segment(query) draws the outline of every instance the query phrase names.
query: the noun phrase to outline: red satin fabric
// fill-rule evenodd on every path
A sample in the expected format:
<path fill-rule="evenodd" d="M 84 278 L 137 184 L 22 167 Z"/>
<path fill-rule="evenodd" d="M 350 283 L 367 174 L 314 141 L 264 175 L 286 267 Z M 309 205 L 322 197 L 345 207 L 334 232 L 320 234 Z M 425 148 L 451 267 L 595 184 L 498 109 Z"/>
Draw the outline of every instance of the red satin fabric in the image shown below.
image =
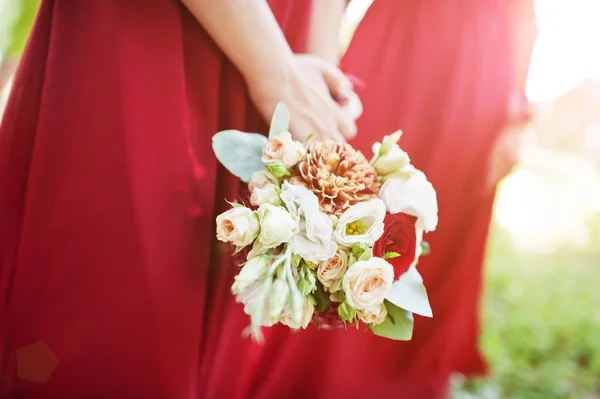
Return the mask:
<path fill-rule="evenodd" d="M 176 0 L 44 0 L 13 89 L 0 132 L 0 395 L 15 398 L 244 398 L 253 355 L 250 339 L 241 339 L 241 331 L 249 322 L 229 292 L 234 270 L 229 253 L 214 250 L 214 217 L 226 206 L 224 198 L 237 198 L 240 182 L 219 167 L 211 149 L 211 135 L 222 129 L 265 130 L 247 96 L 241 76 L 184 6 Z M 309 0 L 272 0 L 271 5 L 293 48 L 300 52 L 304 44 L 310 10 Z"/>
<path fill-rule="evenodd" d="M 506 24 L 507 0 L 375 0 L 358 29 L 342 64 L 344 70 L 365 82 L 365 88 L 357 88 L 366 109 L 359 122 L 359 135 L 353 144 L 370 156 L 372 143 L 398 129 L 405 130 L 400 144 L 409 154 L 415 166 L 423 170 L 436 188 L 439 202 L 439 226 L 436 232 L 425 236 L 432 246 L 431 254 L 421 260 L 419 267 L 427 286 L 434 315 L 433 319 L 417 317 L 412 342 L 396 342 L 351 328 L 347 331 L 317 331 L 313 329 L 292 334 L 284 328 L 275 328 L 270 333 L 253 387 L 256 398 L 331 398 L 428 399 L 445 397 L 449 376 L 454 372 L 469 374 L 485 373 L 486 367 L 478 348 L 479 326 L 478 318 L 484 250 L 494 195 L 484 188 L 488 152 L 503 125 L 512 82 L 509 54 L 509 38 Z"/>

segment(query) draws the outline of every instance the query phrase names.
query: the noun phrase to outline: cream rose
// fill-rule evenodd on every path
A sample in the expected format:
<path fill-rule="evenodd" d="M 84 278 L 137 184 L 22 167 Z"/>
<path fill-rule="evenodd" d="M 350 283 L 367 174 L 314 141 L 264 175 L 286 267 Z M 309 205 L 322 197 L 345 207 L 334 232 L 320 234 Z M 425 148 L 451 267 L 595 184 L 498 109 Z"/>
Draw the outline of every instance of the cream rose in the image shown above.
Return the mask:
<path fill-rule="evenodd" d="M 297 224 L 293 217 L 283 208 L 266 203 L 260 206 L 257 213 L 260 223 L 260 232 L 257 238 L 258 244 L 264 249 L 274 248 L 289 241 L 296 231 Z"/>
<path fill-rule="evenodd" d="M 253 190 L 251 196 L 250 201 L 252 205 L 256 206 L 260 206 L 267 203 L 273 205 L 281 205 L 281 200 L 277 188 L 274 184 L 267 184 L 260 188 L 257 187 Z"/>
<path fill-rule="evenodd" d="M 259 233 L 260 229 L 259 220 L 256 213 L 249 209 L 244 207 L 235 207 L 218 216 L 216 220 L 217 226 L 217 239 L 224 242 L 230 242 L 239 247 L 244 247 L 252 243 Z"/>
<path fill-rule="evenodd" d="M 387 315 L 387 309 L 383 303 L 378 307 L 373 308 L 375 309 L 364 311 L 358 311 L 357 314 L 358 318 L 363 322 L 367 324 L 373 325 L 377 325 L 382 323 L 385 319 Z"/>
<path fill-rule="evenodd" d="M 371 199 L 371 200 L 354 205 L 343 213 L 338 222 L 334 235 L 334 239 L 338 244 L 349 248 L 358 243 L 374 244 L 382 235 L 384 231 L 384 220 L 386 213 L 386 208 L 384 203 L 379 199 Z"/>
<path fill-rule="evenodd" d="M 295 323 L 292 316 L 291 307 L 289 303 L 284 309 L 280 317 L 280 322 L 285 325 L 293 329 L 306 329 L 312 319 L 314 312 L 314 306 L 310 299 L 306 297 L 303 304 L 302 313 L 302 317 L 300 323 Z"/>
<path fill-rule="evenodd" d="M 394 271 L 392 265 L 386 261 L 380 258 L 373 257 L 367 261 L 358 261 L 349 267 L 343 279 L 343 288 L 348 304 L 361 311 L 370 310 L 380 306 L 391 289 L 394 277 Z"/>
<path fill-rule="evenodd" d="M 417 217 L 416 227 L 427 232 L 436 230 L 438 220 L 438 210 L 436 193 L 434 188 L 421 171 L 416 170 L 406 179 L 395 178 L 387 180 L 380 189 L 379 195 L 385 204 L 387 211 L 391 214 L 402 212 Z"/>
<path fill-rule="evenodd" d="M 329 292 L 338 292 L 341 288 L 341 281 L 347 269 L 348 255 L 345 251 L 338 249 L 336 253 L 333 257 L 318 264 L 317 273 L 317 278 Z"/>
<path fill-rule="evenodd" d="M 253 193 L 255 189 L 259 189 L 263 188 L 268 185 L 274 185 L 278 183 L 278 179 L 274 176 L 267 170 L 262 170 L 256 172 L 252 174 L 251 179 L 248 186 L 251 193 Z"/>
<path fill-rule="evenodd" d="M 267 164 L 272 163 L 282 163 L 287 167 L 291 167 L 295 166 L 306 152 L 305 148 L 303 147 L 301 143 L 294 140 L 289 132 L 283 132 L 270 139 L 264 149 L 263 148 L 262 159 L 263 163 Z"/>

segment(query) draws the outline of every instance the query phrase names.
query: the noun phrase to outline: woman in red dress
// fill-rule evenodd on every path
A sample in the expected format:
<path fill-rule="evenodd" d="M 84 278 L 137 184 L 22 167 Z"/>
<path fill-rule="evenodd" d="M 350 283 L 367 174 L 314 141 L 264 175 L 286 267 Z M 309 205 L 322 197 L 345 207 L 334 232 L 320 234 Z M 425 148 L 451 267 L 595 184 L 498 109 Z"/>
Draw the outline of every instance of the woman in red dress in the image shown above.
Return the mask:
<path fill-rule="evenodd" d="M 253 391 L 258 398 L 295 397 L 328 398 L 429 399 L 445 397 L 450 375 L 456 372 L 468 375 L 486 373 L 486 366 L 478 349 L 479 326 L 478 319 L 484 251 L 496 184 L 512 165 L 513 128 L 521 125 L 525 114 L 519 111 L 511 115 L 508 108 L 511 98 L 522 99 L 530 55 L 535 35 L 532 1 L 484 0 L 375 0 L 358 28 L 342 63 L 343 70 L 356 76 L 364 82 L 364 87 L 356 89 L 364 105 L 364 115 L 358 120 L 359 136 L 351 143 L 370 156 L 372 143 L 400 128 L 404 131 L 400 144 L 409 154 L 414 165 L 425 172 L 438 192 L 440 222 L 437 231 L 427 236 L 433 252 L 421 260 L 419 266 L 427 287 L 434 315 L 432 319 L 416 318 L 412 342 L 394 342 L 363 331 L 325 331 L 307 330 L 292 335 L 280 327 L 269 335 Z"/>
<path fill-rule="evenodd" d="M 338 70 L 313 57 L 293 55 L 307 46 L 311 0 L 186 0 L 88 1 L 44 0 L 15 82 L 0 132 L 0 398 L 233 398 L 245 396 L 246 357 L 251 343 L 240 336 L 248 320 L 229 292 L 234 267 L 229 254 L 214 250 L 214 220 L 227 198 L 238 196 L 239 181 L 219 167 L 210 147 L 212 135 L 222 129 L 262 130 L 261 117 L 270 117 L 278 101 L 284 101 L 293 112 L 292 133 L 324 132 L 339 140 L 354 133 L 355 127 L 329 95 L 344 79 Z"/>

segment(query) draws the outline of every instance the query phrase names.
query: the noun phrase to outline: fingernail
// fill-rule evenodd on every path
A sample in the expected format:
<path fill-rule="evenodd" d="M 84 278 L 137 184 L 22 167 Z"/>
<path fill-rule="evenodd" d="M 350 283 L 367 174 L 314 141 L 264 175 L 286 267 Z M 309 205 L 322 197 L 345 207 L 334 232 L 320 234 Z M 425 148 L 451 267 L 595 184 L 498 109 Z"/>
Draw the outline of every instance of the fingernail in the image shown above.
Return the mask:
<path fill-rule="evenodd" d="M 344 94 L 340 93 L 338 93 L 334 98 L 337 103 L 341 105 L 345 105 L 349 103 L 350 98 Z"/>

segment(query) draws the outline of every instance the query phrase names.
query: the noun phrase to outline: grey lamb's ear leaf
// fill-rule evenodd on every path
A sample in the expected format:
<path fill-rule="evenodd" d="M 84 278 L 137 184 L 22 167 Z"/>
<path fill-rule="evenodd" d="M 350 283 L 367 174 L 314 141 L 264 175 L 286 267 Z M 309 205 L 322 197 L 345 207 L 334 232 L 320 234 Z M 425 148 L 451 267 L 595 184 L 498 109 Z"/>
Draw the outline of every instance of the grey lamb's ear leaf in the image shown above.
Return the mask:
<path fill-rule="evenodd" d="M 253 173 L 263 170 L 265 167 L 261 159 L 263 149 L 269 140 L 264 136 L 256 133 L 248 133 L 235 130 L 226 130 L 216 133 L 212 141 L 213 150 L 219 162 L 233 174 L 245 182 L 249 182 Z"/>

